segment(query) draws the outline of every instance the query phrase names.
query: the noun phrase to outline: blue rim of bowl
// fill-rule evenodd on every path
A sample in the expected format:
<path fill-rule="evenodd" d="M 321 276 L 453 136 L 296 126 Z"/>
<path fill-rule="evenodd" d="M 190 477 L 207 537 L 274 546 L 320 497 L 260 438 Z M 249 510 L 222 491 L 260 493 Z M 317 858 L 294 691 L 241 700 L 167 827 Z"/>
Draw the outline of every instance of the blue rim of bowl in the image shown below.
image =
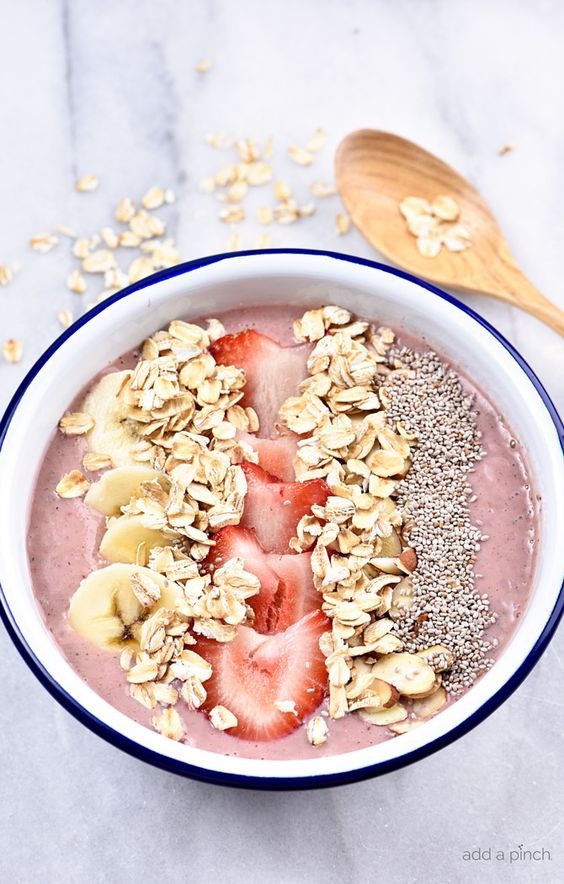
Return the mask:
<path fill-rule="evenodd" d="M 278 778 L 240 775 L 205 769 L 177 759 L 169 758 L 130 739 L 99 720 L 58 684 L 29 647 L 11 611 L 0 585 L 0 615 L 10 637 L 24 661 L 48 692 L 69 712 L 84 725 L 111 744 L 146 763 L 192 779 L 225 786 L 276 791 L 325 788 L 360 781 L 393 771 L 426 757 L 459 739 L 496 710 L 517 688 L 529 674 L 546 649 L 564 612 L 564 581 L 557 601 L 541 633 L 524 661 L 499 690 L 471 715 L 444 735 L 399 757 L 348 771 L 305 777 Z M 227 260 L 268 254 L 324 257 L 375 269 L 413 283 L 454 306 L 484 328 L 508 351 L 531 381 L 553 421 L 564 453 L 564 426 L 553 403 L 537 376 L 516 349 L 485 319 L 463 303 L 437 287 L 402 270 L 371 260 L 332 251 L 296 249 L 282 249 L 250 250 L 212 255 L 180 264 L 147 277 L 115 294 L 90 310 L 55 340 L 30 369 L 17 389 L 0 421 L 0 455 L 6 434 L 17 407 L 30 384 L 55 352 L 82 327 L 114 303 L 154 284 Z"/>

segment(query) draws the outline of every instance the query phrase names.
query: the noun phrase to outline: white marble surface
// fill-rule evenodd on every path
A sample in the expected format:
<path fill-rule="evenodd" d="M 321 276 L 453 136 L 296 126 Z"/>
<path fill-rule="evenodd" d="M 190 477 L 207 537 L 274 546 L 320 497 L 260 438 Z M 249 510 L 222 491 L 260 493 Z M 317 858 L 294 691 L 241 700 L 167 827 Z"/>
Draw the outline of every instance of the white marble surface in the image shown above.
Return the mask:
<path fill-rule="evenodd" d="M 66 293 L 63 281 L 71 265 L 66 245 L 43 257 L 29 252 L 28 237 L 64 221 L 87 234 L 108 221 L 113 204 L 125 193 L 136 197 L 156 181 L 175 188 L 179 201 L 167 212 L 185 258 L 222 250 L 229 231 L 216 220 L 213 199 L 198 192 L 200 178 L 216 170 L 222 158 L 204 143 L 205 132 L 224 130 L 263 139 L 273 133 L 277 147 L 276 168 L 305 201 L 308 180 L 331 177 L 333 149 L 344 134 L 361 126 L 385 128 L 413 138 L 454 164 L 481 188 L 494 209 L 523 268 L 543 292 L 564 306 L 562 120 L 564 6 L 557 1 L 371 0 L 220 0 L 98 1 L 4 3 L 0 82 L 2 133 L 0 263 L 19 260 L 23 267 L 12 285 L 0 290 L 0 339 L 14 336 L 24 341 L 24 360 L 17 366 L 0 363 L 0 406 L 4 406 L 20 378 L 59 331 L 56 310 L 69 305 L 76 315 L 89 297 Z M 94 737 L 49 698 L 1 632 L 2 698 L 0 725 L 0 879 L 12 882 L 127 882 L 169 880 L 196 882 L 373 882 L 557 881 L 563 878 L 561 765 L 562 761 L 562 636 L 556 640 L 524 686 L 482 726 L 436 756 L 378 780 L 321 793 L 272 795 L 218 789 L 180 779 L 141 764 Z M 466 298 L 501 329 L 533 365 L 561 408 L 564 402 L 564 359 L 561 339 L 533 319 L 495 301 Z M 335 248 L 367 256 L 375 254 L 356 232 L 339 239 L 332 228 L 338 200 L 326 200 L 313 220 L 273 230 L 274 245 Z M 463 851 L 477 847 L 507 850 L 518 846 L 551 851 L 551 862 L 464 862 Z M 290 143 L 303 143 L 318 124 L 328 129 L 329 139 L 312 172 L 290 165 L 283 152 Z M 79 195 L 72 190 L 77 175 L 92 171 L 101 178 L 97 194 Z M 209 74 L 195 74 L 194 63 L 207 56 L 215 62 Z M 253 222 L 241 230 L 245 247 L 261 232 Z M 515 151 L 500 159 L 496 152 L 505 143 L 515 143 Z"/>

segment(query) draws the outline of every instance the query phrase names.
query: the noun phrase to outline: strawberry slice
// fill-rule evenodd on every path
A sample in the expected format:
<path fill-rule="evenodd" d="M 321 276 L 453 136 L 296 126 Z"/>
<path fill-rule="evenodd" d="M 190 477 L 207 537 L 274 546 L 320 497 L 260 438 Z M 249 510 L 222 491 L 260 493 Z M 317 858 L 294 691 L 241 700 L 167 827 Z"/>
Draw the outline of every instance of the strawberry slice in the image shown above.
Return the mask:
<path fill-rule="evenodd" d="M 248 433 L 241 433 L 238 438 L 247 444 L 257 452 L 260 466 L 266 471 L 282 482 L 293 482 L 295 478 L 293 463 L 297 450 L 297 435 L 278 436 L 271 439 L 260 438 Z"/>
<path fill-rule="evenodd" d="M 320 609 L 322 600 L 320 593 L 315 589 L 311 567 L 311 553 L 305 552 L 298 554 L 287 554 L 283 555 L 267 554 L 266 559 L 267 563 L 283 582 L 287 590 L 287 594 L 293 601 L 292 605 L 287 604 L 280 612 L 277 624 L 277 632 L 285 629 L 307 614 Z"/>
<path fill-rule="evenodd" d="M 298 555 L 281 555 L 265 554 L 253 531 L 237 526 L 227 526 L 215 534 L 216 545 L 211 550 L 205 562 L 206 568 L 210 570 L 221 567 L 228 559 L 238 556 L 244 560 L 246 569 L 255 574 L 262 584 L 259 594 L 249 599 L 249 604 L 255 612 L 254 629 L 261 634 L 279 633 L 298 621 L 304 615 L 320 608 L 321 598 L 313 584 L 309 552 Z"/>
<path fill-rule="evenodd" d="M 307 344 L 284 348 L 274 340 L 252 329 L 248 329 L 241 332 L 225 335 L 210 345 L 210 352 L 219 364 L 234 365 L 245 370 L 246 375 L 245 394 L 240 404 L 253 407 L 259 416 L 261 436 L 266 437 L 272 435 L 278 416 L 279 408 L 286 398 L 296 395 L 298 385 L 307 375 L 306 363 L 311 348 Z"/>
<path fill-rule="evenodd" d="M 236 638 L 232 642 L 222 643 L 209 639 L 199 639 L 195 649 L 212 665 L 213 675 L 204 685 L 208 695 L 203 707 L 207 712 L 217 705 L 223 705 L 237 717 L 238 725 L 227 732 L 244 739 L 258 741 L 270 741 L 287 735 L 297 728 L 305 718 L 314 712 L 322 701 L 327 689 L 327 673 L 323 655 L 319 648 L 320 635 L 329 628 L 329 620 L 322 612 L 318 611 L 308 615 L 282 633 L 267 638 L 247 627 L 239 627 Z M 293 701 L 295 712 L 282 712 L 274 705 L 275 701 Z"/>
<path fill-rule="evenodd" d="M 229 559 L 239 556 L 244 560 L 246 569 L 254 574 L 259 578 L 261 585 L 260 594 L 250 598 L 248 602 L 255 612 L 254 628 L 260 633 L 269 634 L 277 631 L 278 610 L 285 597 L 285 586 L 280 576 L 270 566 L 267 557 L 259 544 L 253 531 L 236 526 L 227 526 L 213 535 L 216 542 L 205 561 L 206 569 L 213 570 L 219 568 Z M 297 617 L 289 622 L 295 622 Z"/>
<path fill-rule="evenodd" d="M 303 515 L 309 513 L 313 504 L 324 505 L 330 492 L 325 480 L 316 479 L 299 482 L 283 483 L 257 465 L 245 462 L 241 465 L 245 473 L 248 487 L 241 525 L 255 530 L 258 539 L 265 552 L 287 553 L 289 549 L 289 541 L 296 533 L 297 524 Z"/>

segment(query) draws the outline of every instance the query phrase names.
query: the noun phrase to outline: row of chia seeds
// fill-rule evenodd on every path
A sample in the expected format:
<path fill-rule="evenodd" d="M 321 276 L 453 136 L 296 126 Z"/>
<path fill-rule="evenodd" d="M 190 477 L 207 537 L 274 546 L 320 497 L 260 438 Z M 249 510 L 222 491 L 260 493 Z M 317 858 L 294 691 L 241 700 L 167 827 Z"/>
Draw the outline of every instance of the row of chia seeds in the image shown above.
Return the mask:
<path fill-rule="evenodd" d="M 488 539 L 470 522 L 469 501 L 472 491 L 467 476 L 483 456 L 480 433 L 477 429 L 472 397 L 466 393 L 457 374 L 432 351 L 418 352 L 404 347 L 390 354 L 396 365 L 399 361 L 408 371 L 390 375 L 382 386 L 390 401 L 387 407 L 391 420 L 403 422 L 407 430 L 417 434 L 420 443 L 413 449 L 412 468 L 400 484 L 398 503 L 406 515 L 409 542 L 417 550 L 418 564 L 413 576 L 414 603 L 395 629 L 409 651 L 414 652 L 435 644 L 442 644 L 453 653 L 455 662 L 451 669 L 443 674 L 443 685 L 454 696 L 473 684 L 478 676 L 493 664 L 489 655 L 495 643 L 484 638 L 484 631 L 495 621 L 496 615 L 490 611 L 488 594 L 480 595 L 474 590 L 474 565 L 481 542 Z"/>

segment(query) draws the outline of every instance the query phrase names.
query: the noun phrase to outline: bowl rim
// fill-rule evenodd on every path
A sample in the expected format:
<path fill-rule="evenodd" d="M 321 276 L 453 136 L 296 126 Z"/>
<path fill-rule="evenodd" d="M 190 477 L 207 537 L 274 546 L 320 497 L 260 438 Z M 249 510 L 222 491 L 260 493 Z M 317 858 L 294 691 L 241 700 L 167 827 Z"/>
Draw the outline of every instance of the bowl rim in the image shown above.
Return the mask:
<path fill-rule="evenodd" d="M 558 597 L 545 625 L 526 658 L 502 686 L 470 715 L 446 733 L 396 758 L 381 761 L 347 771 L 303 777 L 259 777 L 210 770 L 164 755 L 127 737 L 99 719 L 63 688 L 58 683 L 30 648 L 10 608 L 0 585 L 0 615 L 7 632 L 23 660 L 50 694 L 82 724 L 114 746 L 143 761 L 159 768 L 204 782 L 248 789 L 280 790 L 316 789 L 360 781 L 398 769 L 430 755 L 463 736 L 491 714 L 512 694 L 532 670 L 546 649 L 564 612 L 564 580 Z M 564 426 L 550 397 L 536 374 L 517 350 L 495 327 L 474 310 L 440 288 L 410 273 L 377 261 L 334 251 L 297 248 L 281 248 L 220 253 L 194 259 L 160 271 L 128 286 L 89 310 L 51 344 L 29 369 L 10 400 L 0 421 L 0 451 L 18 405 L 37 374 L 68 339 L 112 304 L 150 286 L 232 258 L 243 258 L 267 254 L 324 257 L 375 269 L 413 283 L 452 305 L 481 326 L 501 344 L 528 377 L 549 414 L 564 452 Z"/>

